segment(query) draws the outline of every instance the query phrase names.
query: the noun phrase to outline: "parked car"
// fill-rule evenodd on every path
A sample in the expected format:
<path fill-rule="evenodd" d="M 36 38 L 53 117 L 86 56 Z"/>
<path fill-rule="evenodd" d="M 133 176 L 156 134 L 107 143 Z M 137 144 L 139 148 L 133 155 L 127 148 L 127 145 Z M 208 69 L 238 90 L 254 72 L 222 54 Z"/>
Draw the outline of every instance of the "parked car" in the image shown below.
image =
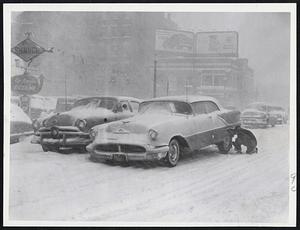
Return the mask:
<path fill-rule="evenodd" d="M 241 117 L 242 123 L 244 126 L 253 127 L 262 127 L 266 128 L 266 127 L 270 126 L 274 127 L 276 123 L 276 118 L 274 114 L 270 113 L 271 109 L 271 106 L 265 103 L 261 102 L 256 102 L 248 105 L 245 110 L 242 111 Z"/>
<path fill-rule="evenodd" d="M 271 114 L 276 117 L 276 123 L 279 124 L 286 124 L 288 119 L 288 116 L 284 109 L 285 108 L 283 108 L 279 106 L 271 106 L 270 109 L 270 114 Z"/>
<path fill-rule="evenodd" d="M 165 160 L 168 165 L 172 167 L 176 165 L 184 149 L 192 150 L 196 150 L 215 143 L 222 153 L 226 153 L 232 148 L 232 134 L 227 130 L 234 129 L 240 125 L 240 112 L 223 109 L 221 105 L 213 97 L 197 96 L 190 96 L 187 98 L 184 96 L 170 96 L 146 100 L 140 104 L 138 114 L 131 118 L 101 126 L 95 126 L 90 133 L 93 142 L 87 146 L 91 159 L 123 161 L 144 161 Z"/>
<path fill-rule="evenodd" d="M 85 146 L 91 142 L 89 131 L 93 126 L 130 117 L 136 113 L 140 100 L 132 97 L 91 97 L 78 100 L 75 102 L 72 109 L 68 111 L 56 114 L 44 120 L 42 125 L 37 134 L 40 138 L 40 143 L 44 151 L 50 151 L 48 150 L 59 151 L 60 147 L 77 148 L 83 151 L 85 150 Z"/>
<path fill-rule="evenodd" d="M 46 112 L 45 111 L 41 112 L 40 117 L 36 118 L 38 119 L 33 119 L 32 125 L 35 132 L 36 133 L 42 125 L 43 121 L 58 113 L 69 111 L 72 107 L 75 101 L 81 98 L 82 97 L 66 97 L 68 98 L 62 97 L 56 97 L 55 100 L 56 100 L 56 104 L 55 108 L 50 110 Z M 33 141 L 34 144 L 36 140 L 37 141 L 39 140 L 35 138 L 35 141 Z"/>
<path fill-rule="evenodd" d="M 33 134 L 33 128 L 32 130 L 31 120 L 25 112 L 17 105 L 13 103 L 11 103 L 10 112 L 10 144 L 14 143 L 19 142 L 19 138 L 27 136 Z"/>

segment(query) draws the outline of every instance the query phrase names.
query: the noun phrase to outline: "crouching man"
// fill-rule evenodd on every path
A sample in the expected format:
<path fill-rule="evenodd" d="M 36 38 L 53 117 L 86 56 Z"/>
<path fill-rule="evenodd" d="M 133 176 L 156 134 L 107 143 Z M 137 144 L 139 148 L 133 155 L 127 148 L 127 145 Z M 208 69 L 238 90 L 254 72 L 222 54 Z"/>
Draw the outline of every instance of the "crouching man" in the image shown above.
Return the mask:
<path fill-rule="evenodd" d="M 237 128 L 233 130 L 235 135 L 237 136 L 237 137 L 233 143 L 232 143 L 235 149 L 238 153 L 241 153 L 242 151 L 241 145 L 243 145 L 247 147 L 246 153 L 249 154 L 256 153 L 258 152 L 257 145 L 257 141 L 254 135 L 251 131 L 244 129 L 240 127 L 237 127 Z"/>

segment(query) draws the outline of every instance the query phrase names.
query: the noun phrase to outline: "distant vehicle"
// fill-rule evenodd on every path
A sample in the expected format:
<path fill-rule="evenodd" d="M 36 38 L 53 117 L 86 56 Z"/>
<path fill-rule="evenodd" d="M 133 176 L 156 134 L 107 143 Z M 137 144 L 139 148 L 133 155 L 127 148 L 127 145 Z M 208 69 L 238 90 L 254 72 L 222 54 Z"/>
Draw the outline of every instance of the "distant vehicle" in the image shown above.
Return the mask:
<path fill-rule="evenodd" d="M 90 130 L 93 126 L 130 117 L 134 115 L 137 112 L 140 100 L 132 97 L 118 97 L 90 97 L 77 100 L 74 104 L 71 110 L 53 115 L 44 120 L 42 125 L 36 134 L 40 137 L 39 141 L 44 151 L 59 151 L 60 147 L 75 148 L 84 151 L 86 146 L 91 141 L 89 133 Z"/>
<path fill-rule="evenodd" d="M 10 106 L 10 144 L 14 143 L 19 142 L 19 138 L 27 136 L 33 134 L 33 128 L 32 130 L 31 120 L 25 112 L 20 107 L 13 103 Z"/>
<path fill-rule="evenodd" d="M 276 123 L 279 124 L 286 124 L 288 119 L 288 116 L 284 109 L 285 108 L 283 108 L 279 106 L 270 106 L 270 114 L 271 114 L 276 117 Z"/>
<path fill-rule="evenodd" d="M 139 107 L 139 111 L 137 115 L 133 117 L 105 125 L 95 126 L 90 133 L 93 142 L 86 147 L 89 152 L 92 159 L 119 161 L 148 161 L 163 160 L 171 167 L 175 167 L 184 149 L 197 150 L 212 144 L 216 144 L 220 152 L 224 153 L 228 153 L 232 146 L 232 134 L 228 131 L 240 126 L 240 112 L 225 110 L 214 98 L 202 96 L 175 96 L 173 97 L 169 96 L 147 100 L 142 102 Z"/>
<path fill-rule="evenodd" d="M 242 123 L 244 126 L 255 127 L 261 127 L 265 128 L 269 126 L 270 126 L 274 127 L 276 123 L 277 119 L 274 115 L 275 114 L 270 113 L 271 109 L 271 106 L 265 103 L 261 102 L 256 102 L 248 105 L 245 110 L 242 111 L 241 117 Z"/>

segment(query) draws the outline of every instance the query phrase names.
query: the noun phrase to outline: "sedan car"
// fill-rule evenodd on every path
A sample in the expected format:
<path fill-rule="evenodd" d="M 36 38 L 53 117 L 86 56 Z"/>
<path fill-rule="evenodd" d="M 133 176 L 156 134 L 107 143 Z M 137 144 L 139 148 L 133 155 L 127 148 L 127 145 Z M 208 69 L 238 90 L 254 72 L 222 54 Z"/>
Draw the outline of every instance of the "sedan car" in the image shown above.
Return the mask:
<path fill-rule="evenodd" d="M 140 104 L 138 114 L 131 118 L 101 126 L 94 127 L 91 132 L 92 143 L 86 147 L 89 152 L 92 159 L 122 161 L 147 161 L 164 160 L 168 165 L 172 167 L 176 165 L 184 149 L 193 150 L 197 150 L 212 144 L 216 145 L 222 153 L 226 153 L 231 149 L 232 143 L 232 133 L 228 130 L 233 130 L 240 125 L 240 111 L 231 111 L 224 109 L 214 98 L 202 96 L 190 96 L 187 98 L 183 96 L 167 97 L 157 98 L 145 101 Z"/>
<path fill-rule="evenodd" d="M 27 114 L 17 105 L 13 103 L 11 104 L 10 113 L 10 142 L 11 144 L 19 142 L 19 138 L 27 136 L 33 134 L 33 128 L 32 130 L 31 120 Z"/>
<path fill-rule="evenodd" d="M 135 98 L 127 97 L 90 97 L 81 99 L 75 102 L 72 109 L 68 111 L 56 114 L 44 120 L 42 125 L 37 134 L 40 138 L 39 141 L 44 151 L 52 150 L 57 152 L 61 147 L 76 148 L 82 151 L 85 151 L 85 146 L 91 142 L 89 131 L 93 126 L 130 117 L 136 113 L 140 100 Z"/>
<path fill-rule="evenodd" d="M 245 110 L 242 111 L 241 117 L 242 123 L 244 126 L 251 127 L 261 127 L 266 128 L 266 127 L 270 126 L 274 127 L 276 123 L 276 118 L 274 114 L 270 113 L 271 109 L 270 105 L 260 102 L 256 102 L 248 105 Z"/>
<path fill-rule="evenodd" d="M 276 123 L 279 124 L 286 124 L 288 119 L 287 113 L 285 111 L 282 107 L 278 106 L 271 106 L 270 109 L 270 114 L 271 114 L 276 117 Z"/>

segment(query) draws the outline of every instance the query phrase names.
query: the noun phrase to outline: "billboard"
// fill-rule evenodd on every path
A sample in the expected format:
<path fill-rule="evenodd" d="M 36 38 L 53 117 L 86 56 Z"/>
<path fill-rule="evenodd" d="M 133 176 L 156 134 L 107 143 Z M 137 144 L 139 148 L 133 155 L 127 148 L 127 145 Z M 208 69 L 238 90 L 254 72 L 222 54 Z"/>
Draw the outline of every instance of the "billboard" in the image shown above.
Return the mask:
<path fill-rule="evenodd" d="M 196 35 L 196 52 L 197 56 L 220 57 L 238 57 L 238 33 L 234 31 L 221 31 L 219 32 L 198 32 Z"/>
<path fill-rule="evenodd" d="M 155 49 L 157 51 L 159 51 L 171 53 L 192 54 L 194 51 L 194 33 L 185 31 L 171 30 L 156 30 Z"/>

